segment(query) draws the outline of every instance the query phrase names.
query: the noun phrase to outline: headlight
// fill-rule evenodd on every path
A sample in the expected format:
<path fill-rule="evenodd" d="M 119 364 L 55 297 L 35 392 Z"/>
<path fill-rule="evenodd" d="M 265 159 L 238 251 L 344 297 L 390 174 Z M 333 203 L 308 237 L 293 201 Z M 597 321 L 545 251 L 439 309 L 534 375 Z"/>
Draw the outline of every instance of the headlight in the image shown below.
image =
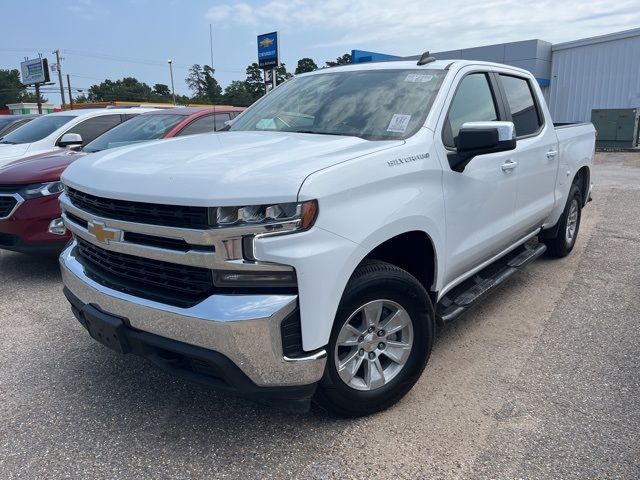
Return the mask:
<path fill-rule="evenodd" d="M 297 285 L 296 273 L 293 269 L 289 271 L 218 271 L 214 272 L 214 284 L 218 287 L 255 288 L 262 287 L 295 288 Z"/>
<path fill-rule="evenodd" d="M 215 226 L 220 227 L 263 226 L 266 232 L 271 232 L 299 230 L 306 230 L 312 226 L 317 216 L 318 210 L 317 200 L 287 203 L 268 205 L 258 205 L 235 207 L 217 207 L 215 214 Z"/>
<path fill-rule="evenodd" d="M 56 182 L 52 182 L 30 185 L 22 189 L 20 193 L 24 199 L 30 199 L 49 196 L 58 194 L 62 192 L 64 188 L 61 180 Z"/>

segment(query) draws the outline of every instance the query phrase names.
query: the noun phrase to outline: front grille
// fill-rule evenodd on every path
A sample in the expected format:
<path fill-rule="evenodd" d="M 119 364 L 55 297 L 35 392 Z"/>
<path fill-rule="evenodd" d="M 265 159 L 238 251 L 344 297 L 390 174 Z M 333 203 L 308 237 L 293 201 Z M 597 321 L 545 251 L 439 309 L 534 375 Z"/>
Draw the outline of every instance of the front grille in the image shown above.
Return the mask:
<path fill-rule="evenodd" d="M 210 229 L 209 218 L 209 210 L 205 207 L 200 207 L 169 205 L 126 201 L 99 197 L 68 187 L 67 194 L 72 204 L 78 208 L 95 215 L 112 219 L 172 227 L 196 229 Z"/>
<path fill-rule="evenodd" d="M 85 268 L 85 273 L 95 281 L 109 288 L 133 295 L 167 304 L 186 308 L 191 307 L 211 295 L 213 288 L 212 274 L 210 270 L 202 268 L 182 265 L 139 257 L 108 251 L 90 243 L 80 238 L 76 238 L 78 245 L 78 259 Z"/>
<path fill-rule="evenodd" d="M 12 196 L 0 196 L 0 218 L 6 217 L 10 214 L 17 204 L 17 199 Z"/>

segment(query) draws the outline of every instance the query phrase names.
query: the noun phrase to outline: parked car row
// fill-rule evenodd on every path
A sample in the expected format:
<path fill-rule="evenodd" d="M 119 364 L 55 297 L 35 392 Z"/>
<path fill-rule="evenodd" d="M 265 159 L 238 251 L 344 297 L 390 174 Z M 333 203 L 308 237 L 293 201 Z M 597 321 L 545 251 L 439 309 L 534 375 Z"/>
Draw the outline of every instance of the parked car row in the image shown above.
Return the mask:
<path fill-rule="evenodd" d="M 70 164 L 88 154 L 104 150 L 147 141 L 218 131 L 244 109 L 233 107 L 181 107 L 168 109 L 135 108 L 123 109 L 98 109 L 67 111 L 38 117 L 0 138 L 0 248 L 26 253 L 58 254 L 71 238 L 62 221 L 58 197 L 63 188 L 59 176 Z"/>

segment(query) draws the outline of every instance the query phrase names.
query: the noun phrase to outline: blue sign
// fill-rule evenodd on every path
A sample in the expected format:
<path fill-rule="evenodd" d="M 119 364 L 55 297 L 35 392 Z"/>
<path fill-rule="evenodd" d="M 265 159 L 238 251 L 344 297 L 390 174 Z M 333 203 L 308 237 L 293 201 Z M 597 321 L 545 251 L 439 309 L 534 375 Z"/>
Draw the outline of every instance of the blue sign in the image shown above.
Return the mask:
<path fill-rule="evenodd" d="M 391 61 L 401 59 L 401 57 L 393 55 L 376 52 L 367 51 L 359 50 L 351 50 L 351 63 L 381 62 L 386 61 Z"/>
<path fill-rule="evenodd" d="M 278 31 L 266 34 L 258 35 L 257 39 L 258 51 L 258 63 L 260 68 L 267 69 L 275 68 L 279 66 L 279 52 Z"/>

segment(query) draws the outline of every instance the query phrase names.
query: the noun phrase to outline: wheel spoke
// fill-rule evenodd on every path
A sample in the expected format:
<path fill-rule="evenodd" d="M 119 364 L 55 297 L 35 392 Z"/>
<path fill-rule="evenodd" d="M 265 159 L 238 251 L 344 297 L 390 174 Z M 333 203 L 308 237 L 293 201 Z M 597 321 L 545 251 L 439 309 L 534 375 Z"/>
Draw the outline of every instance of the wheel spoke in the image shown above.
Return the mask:
<path fill-rule="evenodd" d="M 366 305 L 363 309 L 366 327 L 370 327 L 372 326 L 377 328 L 379 324 L 381 315 L 382 314 L 383 304 L 382 302 L 374 302 L 374 303 Z"/>
<path fill-rule="evenodd" d="M 360 331 L 350 324 L 346 324 L 344 328 L 340 332 L 337 341 L 337 346 L 345 346 L 349 347 L 358 345 L 358 339 L 361 334 Z"/>
<path fill-rule="evenodd" d="M 384 372 L 381 364 L 379 358 L 374 359 L 376 360 L 365 362 L 364 373 L 364 377 L 365 383 L 369 389 L 377 388 L 385 384 Z"/>
<path fill-rule="evenodd" d="M 381 326 L 380 328 L 385 331 L 385 334 L 388 335 L 395 333 L 405 328 L 408 324 L 409 320 L 405 310 L 403 309 L 399 309 L 385 322 Z"/>
<path fill-rule="evenodd" d="M 401 365 L 405 363 L 411 350 L 411 346 L 407 343 L 395 341 L 387 341 L 385 350 L 380 353 L 384 355 L 394 362 Z"/>
<path fill-rule="evenodd" d="M 358 354 L 358 350 L 354 348 L 354 353 L 349 355 L 338 367 L 338 372 L 341 378 L 347 383 L 351 381 L 359 369 L 363 361 L 363 357 Z"/>

